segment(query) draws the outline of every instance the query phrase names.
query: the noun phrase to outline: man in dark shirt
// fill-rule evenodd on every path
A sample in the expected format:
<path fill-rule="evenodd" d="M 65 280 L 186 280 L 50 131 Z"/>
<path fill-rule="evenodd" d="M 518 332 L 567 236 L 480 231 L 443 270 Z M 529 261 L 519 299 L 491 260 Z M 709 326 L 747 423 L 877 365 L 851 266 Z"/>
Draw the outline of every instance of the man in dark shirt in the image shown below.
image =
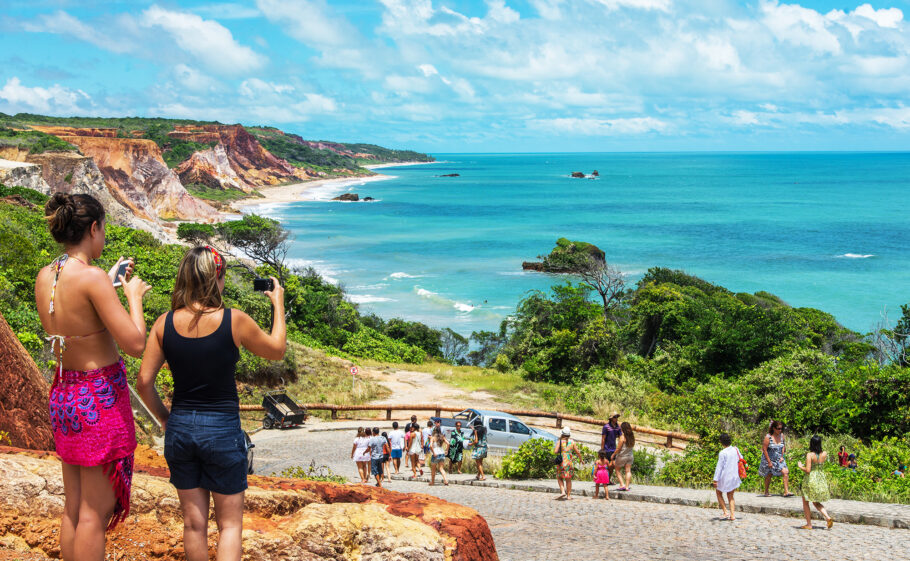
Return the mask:
<path fill-rule="evenodd" d="M 609 470 L 611 483 L 613 480 L 613 472 L 612 459 L 613 455 L 616 450 L 616 440 L 622 433 L 618 419 L 620 416 L 619 412 L 611 415 L 607 424 L 603 425 L 602 434 L 601 450 L 605 452 L 610 463 Z"/>

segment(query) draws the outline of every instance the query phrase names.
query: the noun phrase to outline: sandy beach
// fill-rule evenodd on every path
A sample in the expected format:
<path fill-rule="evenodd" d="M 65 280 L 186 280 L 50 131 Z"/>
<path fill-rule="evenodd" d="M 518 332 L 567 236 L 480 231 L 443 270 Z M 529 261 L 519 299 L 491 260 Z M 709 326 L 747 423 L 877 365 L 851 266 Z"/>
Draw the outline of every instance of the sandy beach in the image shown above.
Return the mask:
<path fill-rule="evenodd" d="M 298 202 L 307 200 L 306 193 L 318 188 L 329 188 L 336 186 L 365 183 L 385 180 L 394 177 L 389 175 L 377 174 L 372 176 L 348 177 L 314 180 L 273 187 L 259 187 L 259 192 L 264 196 L 260 198 L 250 198 L 232 202 L 231 207 L 242 212 L 244 208 L 261 205 L 280 203 Z M 371 170 L 402 166 L 434 163 L 436 162 L 402 162 L 396 163 L 379 164 L 364 167 Z"/>

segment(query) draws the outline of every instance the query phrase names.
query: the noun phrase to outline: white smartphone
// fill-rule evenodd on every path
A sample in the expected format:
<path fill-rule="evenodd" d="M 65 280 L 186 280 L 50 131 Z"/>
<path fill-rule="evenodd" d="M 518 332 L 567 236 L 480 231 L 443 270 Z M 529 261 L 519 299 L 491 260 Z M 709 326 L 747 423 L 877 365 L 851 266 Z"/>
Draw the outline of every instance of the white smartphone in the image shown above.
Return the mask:
<path fill-rule="evenodd" d="M 121 286 L 120 277 L 125 275 L 130 264 L 130 260 L 127 259 L 121 262 L 117 270 L 113 280 L 113 286 L 117 287 Z"/>

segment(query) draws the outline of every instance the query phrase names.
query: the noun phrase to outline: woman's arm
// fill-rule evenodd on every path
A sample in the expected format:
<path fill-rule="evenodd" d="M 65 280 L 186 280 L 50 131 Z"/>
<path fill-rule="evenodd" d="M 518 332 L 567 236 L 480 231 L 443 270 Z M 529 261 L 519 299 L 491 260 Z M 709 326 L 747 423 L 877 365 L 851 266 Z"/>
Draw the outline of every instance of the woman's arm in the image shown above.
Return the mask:
<path fill-rule="evenodd" d="M 101 321 L 111 334 L 118 345 L 128 356 L 141 357 L 145 346 L 146 327 L 143 311 L 142 298 L 152 288 L 138 277 L 133 276 L 122 284 L 130 311 L 125 310 L 107 274 L 97 267 L 89 267 L 83 274 L 83 278 L 87 283 L 88 296 Z"/>
<path fill-rule="evenodd" d="M 613 455 L 614 458 L 618 455 L 623 448 L 625 444 L 625 437 L 623 434 L 617 442 L 617 446 L 615 451 Z"/>
<path fill-rule="evenodd" d="M 713 485 L 716 487 L 723 473 L 727 458 L 725 454 L 719 453 L 718 459 L 716 467 L 713 478 Z"/>
<path fill-rule="evenodd" d="M 163 332 L 163 326 L 166 314 L 162 314 L 156 321 L 151 330 L 145 349 L 137 378 L 137 390 L 143 402 L 165 429 L 169 416 L 169 412 L 162 401 L 155 386 L 155 382 L 157 375 L 165 361 L 161 343 L 161 336 Z"/>
<path fill-rule="evenodd" d="M 807 474 L 811 472 L 812 460 L 812 454 L 810 451 L 806 456 L 806 463 L 804 466 L 801 461 L 798 464 L 799 469 L 803 470 Z"/>
<path fill-rule="evenodd" d="M 278 283 L 277 278 L 271 277 L 275 287 L 274 290 L 264 292 L 270 299 L 274 308 L 272 330 L 268 335 L 260 328 L 252 318 L 242 311 L 236 310 L 236 319 L 234 325 L 237 330 L 240 344 L 255 355 L 270 360 L 280 360 L 284 355 L 287 343 L 286 336 L 286 328 L 284 306 L 284 289 Z"/>
<path fill-rule="evenodd" d="M 770 435 L 766 435 L 763 439 L 762 447 L 762 451 L 763 457 L 770 466 L 771 462 L 768 452 L 768 447 L 770 443 Z"/>

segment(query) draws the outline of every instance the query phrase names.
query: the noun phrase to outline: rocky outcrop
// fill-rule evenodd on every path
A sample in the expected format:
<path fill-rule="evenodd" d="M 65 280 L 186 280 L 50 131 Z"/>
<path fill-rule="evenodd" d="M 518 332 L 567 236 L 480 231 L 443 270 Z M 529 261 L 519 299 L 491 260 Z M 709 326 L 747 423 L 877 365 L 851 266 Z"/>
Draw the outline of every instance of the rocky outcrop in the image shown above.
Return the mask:
<path fill-rule="evenodd" d="M 487 522 L 474 510 L 426 495 L 398 493 L 370 487 L 252 476 L 246 494 L 243 536 L 244 560 L 323 560 L 496 561 L 498 557 Z M 25 553 L 59 556 L 57 529 L 63 505 L 60 463 L 50 455 L 0 447 L 0 543 L 8 543 Z M 159 455 L 142 446 L 137 450 L 130 518 L 108 534 L 108 558 L 171 560 L 183 559 L 182 524 L 176 492 L 166 479 L 168 474 Z M 213 556 L 217 532 L 210 521 L 210 551 Z"/>
<path fill-rule="evenodd" d="M 605 252 L 593 244 L 579 241 L 572 241 L 565 238 L 559 238 L 553 250 L 547 256 L 540 256 L 543 260 L 539 262 L 522 262 L 522 270 L 552 273 L 572 274 L 584 270 L 590 270 L 591 266 L 598 264 L 605 265 Z"/>
<path fill-rule="evenodd" d="M 584 173 L 582 172 L 575 171 L 571 173 L 571 177 L 576 178 L 584 178 L 586 177 Z"/>
<path fill-rule="evenodd" d="M 64 140 L 78 147 L 82 153 L 94 160 L 115 197 L 137 216 L 150 220 L 158 218 L 173 218 L 205 222 L 213 221 L 218 212 L 205 202 L 191 196 L 182 185 L 178 177 L 162 160 L 159 147 L 152 140 L 83 136 L 59 136 Z"/>
<path fill-rule="evenodd" d="M 17 447 L 40 450 L 53 450 L 54 444 L 48 416 L 48 405 L 49 385 L 43 377 L 29 354 L 16 337 L 2 315 L 0 315 L 0 396 L 0 431 L 8 433 L 9 443 Z"/>
<path fill-rule="evenodd" d="M 309 179 L 313 177 L 304 170 L 295 167 L 267 150 L 241 125 L 187 125 L 176 126 L 174 131 L 169 133 L 169 137 L 201 143 L 219 143 L 224 149 L 228 164 L 247 186 L 247 191 L 256 186 L 273 185 L 297 179 Z M 184 174 L 196 174 L 203 178 L 207 175 L 208 157 L 199 161 L 202 167 L 198 172 L 191 166 L 180 166 L 182 178 Z"/>
<path fill-rule="evenodd" d="M 195 152 L 190 158 L 179 165 L 175 170 L 184 185 L 201 184 L 213 189 L 230 190 L 239 190 L 245 192 L 251 192 L 254 187 L 241 178 L 232 167 L 224 145 L 220 143 L 210 149 Z"/>
<path fill-rule="evenodd" d="M 41 169 L 41 174 L 49 189 L 46 194 L 57 192 L 89 194 L 99 200 L 105 208 L 108 219 L 113 223 L 150 232 L 159 240 L 164 241 L 169 239 L 167 231 L 159 222 L 137 216 L 116 197 L 117 191 L 110 188 L 100 170 L 93 159 L 74 152 L 47 152 L 27 156 L 27 161 L 39 165 Z"/>
<path fill-rule="evenodd" d="M 29 153 L 28 149 L 17 146 L 0 146 L 0 159 L 3 159 L 13 161 L 25 161 L 25 160 Z"/>
<path fill-rule="evenodd" d="M 355 202 L 359 201 L 361 199 L 357 193 L 345 193 L 331 199 L 336 201 Z"/>
<path fill-rule="evenodd" d="M 0 159 L 0 183 L 9 186 L 19 186 L 24 187 L 45 193 L 47 193 L 49 189 L 41 174 L 41 168 L 35 164 L 23 162 Z"/>
<path fill-rule="evenodd" d="M 456 173 L 452 173 L 450 174 L 445 174 L 439 175 L 436 177 L 460 177 L 460 174 Z"/>

